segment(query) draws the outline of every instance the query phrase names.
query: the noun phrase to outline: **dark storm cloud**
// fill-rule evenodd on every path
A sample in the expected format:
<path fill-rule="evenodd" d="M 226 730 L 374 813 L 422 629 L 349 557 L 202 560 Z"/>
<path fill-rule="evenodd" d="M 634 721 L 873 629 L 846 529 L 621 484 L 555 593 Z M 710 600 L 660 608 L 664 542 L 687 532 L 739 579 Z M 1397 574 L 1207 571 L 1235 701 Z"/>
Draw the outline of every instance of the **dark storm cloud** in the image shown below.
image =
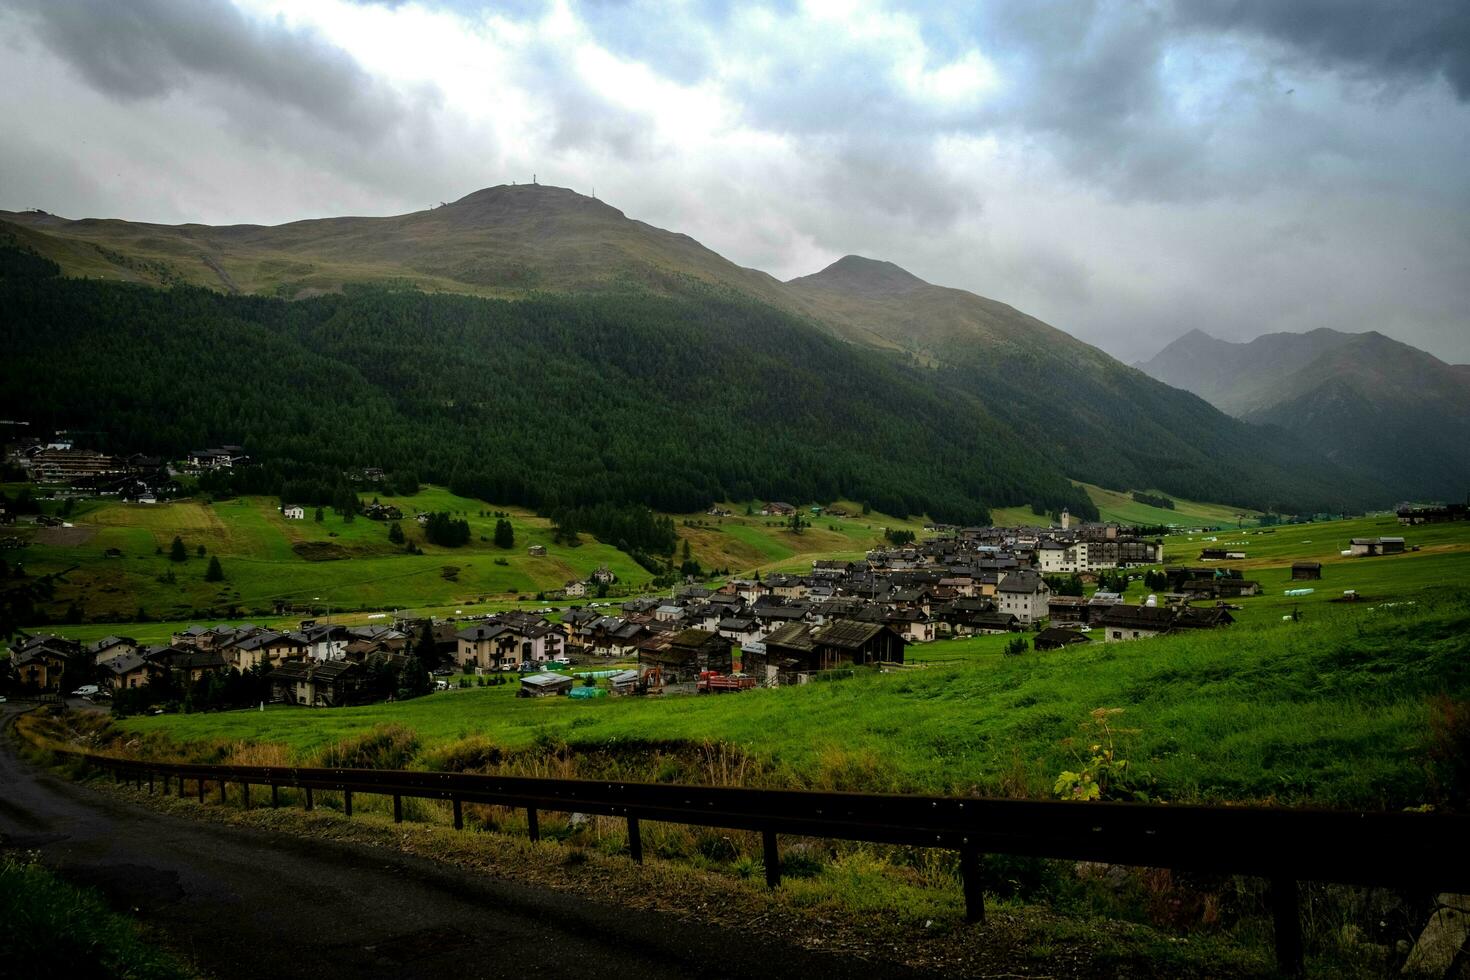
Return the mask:
<path fill-rule="evenodd" d="M 253 23 L 226 0 L 17 0 L 10 5 L 34 17 L 37 37 L 99 91 L 121 100 L 157 99 L 188 88 L 201 79 L 215 80 L 277 105 L 292 107 L 333 130 L 365 140 L 401 119 L 406 109 L 396 95 L 365 72 L 349 55 L 309 31 L 293 31 L 280 23 Z"/>
<path fill-rule="evenodd" d="M 1292 0 L 1199 0 L 1178 5 L 1178 24 L 1257 36 L 1286 45 L 1296 54 L 1326 68 L 1342 70 L 1374 82 L 1429 79 L 1442 74 L 1461 101 L 1470 100 L 1470 3 L 1460 0 Z"/>

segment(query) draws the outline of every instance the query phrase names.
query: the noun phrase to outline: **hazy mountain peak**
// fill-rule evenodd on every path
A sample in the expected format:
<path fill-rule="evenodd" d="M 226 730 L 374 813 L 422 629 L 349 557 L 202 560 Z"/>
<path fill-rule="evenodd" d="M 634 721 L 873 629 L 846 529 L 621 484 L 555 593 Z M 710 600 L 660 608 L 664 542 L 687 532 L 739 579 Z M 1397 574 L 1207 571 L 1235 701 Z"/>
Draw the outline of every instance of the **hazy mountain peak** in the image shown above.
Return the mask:
<path fill-rule="evenodd" d="M 791 283 L 801 283 L 871 298 L 900 295 L 929 284 L 893 263 L 850 254 L 841 258 L 815 274 L 791 280 Z"/>

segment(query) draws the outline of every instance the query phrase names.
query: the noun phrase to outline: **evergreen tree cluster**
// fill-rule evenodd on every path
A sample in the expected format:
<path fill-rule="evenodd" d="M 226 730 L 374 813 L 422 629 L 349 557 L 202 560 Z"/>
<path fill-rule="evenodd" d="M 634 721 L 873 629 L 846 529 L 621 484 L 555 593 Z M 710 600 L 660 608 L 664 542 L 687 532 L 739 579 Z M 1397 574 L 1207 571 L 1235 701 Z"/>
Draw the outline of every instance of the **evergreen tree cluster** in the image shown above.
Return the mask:
<path fill-rule="evenodd" d="M 1176 508 L 1174 500 L 1166 496 L 1150 494 L 1139 491 L 1132 491 L 1131 496 L 1132 500 L 1138 503 L 1159 508 L 1172 510 Z"/>
<path fill-rule="evenodd" d="M 436 512 L 429 515 L 425 528 L 425 539 L 430 543 L 446 547 L 459 547 L 468 543 L 472 534 L 467 520 L 454 518 L 449 512 Z"/>
<path fill-rule="evenodd" d="M 501 518 L 496 521 L 493 539 L 495 546 L 506 549 L 514 547 L 514 527 L 508 519 Z"/>

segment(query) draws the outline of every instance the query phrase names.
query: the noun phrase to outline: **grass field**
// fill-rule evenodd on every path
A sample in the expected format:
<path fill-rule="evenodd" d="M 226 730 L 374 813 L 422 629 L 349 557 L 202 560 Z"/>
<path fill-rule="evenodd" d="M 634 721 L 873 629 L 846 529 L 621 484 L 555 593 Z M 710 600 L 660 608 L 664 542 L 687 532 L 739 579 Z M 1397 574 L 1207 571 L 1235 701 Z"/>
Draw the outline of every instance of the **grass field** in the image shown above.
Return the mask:
<path fill-rule="evenodd" d="M 1143 492 L 1170 497 L 1177 505 L 1172 510 L 1139 503 L 1133 500 L 1130 492 L 1113 491 L 1095 485 L 1078 482 L 1077 486 L 1083 488 L 1098 509 L 1101 520 L 1127 524 L 1153 526 L 1236 526 L 1242 519 L 1253 524 L 1260 512 L 1249 509 L 1189 500 L 1153 490 Z M 1049 524 L 1048 518 L 1034 514 L 1029 506 L 992 508 L 992 522 L 998 526 Z"/>
<path fill-rule="evenodd" d="M 889 529 L 910 531 L 923 538 L 924 518 L 917 516 L 902 520 L 878 513 L 862 515 L 860 504 L 839 501 L 835 506 L 852 516 L 813 515 L 805 510 L 802 517 L 811 523 L 799 534 L 792 532 L 781 517 L 745 516 L 746 503 L 728 502 L 721 505 L 735 514 L 731 517 L 711 517 L 704 514 L 675 515 L 676 528 L 681 538 L 689 541 L 693 556 L 706 568 L 729 568 L 732 574 L 766 573 L 776 571 L 810 571 L 812 560 L 825 559 L 852 560 L 885 543 L 884 533 Z"/>
<path fill-rule="evenodd" d="M 484 597 L 511 597 L 559 588 L 605 563 L 621 581 L 637 587 L 651 577 L 626 554 L 584 535 L 580 547 L 554 544 L 549 521 L 522 510 L 507 510 L 515 531 L 515 547 L 501 550 L 492 544 L 496 508 L 431 487 L 411 498 L 382 497 L 410 515 L 402 524 L 409 539 L 419 543 L 425 554 L 413 556 L 388 541 L 388 525 L 360 518 L 349 523 L 328 509 L 322 522 L 285 520 L 275 498 L 247 497 L 211 503 L 193 499 L 149 506 L 114 502 L 83 504 L 70 519 L 74 529 L 38 529 L 20 555 L 31 575 L 72 568 L 58 593 L 57 608 L 76 601 L 89 619 L 122 615 L 131 621 L 139 608 L 162 618 L 220 618 L 233 610 L 256 618 L 269 615 L 278 603 L 321 610 L 446 608 L 481 602 Z M 418 511 L 450 511 L 470 522 L 472 539 L 467 546 L 450 549 L 427 544 L 411 515 Z M 226 576 L 222 584 L 203 581 L 209 555 L 219 558 Z M 167 552 L 175 534 L 185 542 L 190 558 L 181 564 L 170 561 Z M 526 550 L 535 543 L 547 547 L 546 557 L 531 557 Z M 109 548 L 122 556 L 108 557 Z"/>
<path fill-rule="evenodd" d="M 75 602 L 86 620 L 112 620 L 111 633 L 140 618 L 169 620 L 247 618 L 257 622 L 271 618 L 280 604 L 322 615 L 332 611 L 397 610 L 439 614 L 471 606 L 480 611 L 512 605 L 517 597 L 555 590 L 605 564 L 616 574 L 621 591 L 645 589 L 653 576 L 626 554 L 585 534 L 579 547 L 556 544 L 549 521 L 522 509 L 503 508 L 429 487 L 410 498 L 380 497 L 404 511 L 403 531 L 425 551 L 414 556 L 387 541 L 388 525 L 360 518 L 348 523 L 328 508 L 322 522 L 285 520 L 274 497 L 245 497 L 215 502 L 188 500 L 152 505 L 92 501 L 80 504 L 67 519 L 73 527 L 30 530 L 27 548 L 6 555 L 35 575 L 70 569 L 48 613 L 58 619 Z M 808 569 L 815 558 L 856 558 L 883 542 L 883 531 L 890 526 L 922 533 L 922 518 L 902 521 L 879 514 L 854 517 L 818 517 L 798 535 L 777 518 L 744 517 L 745 504 L 728 505 L 738 516 L 677 515 L 675 529 L 704 569 L 729 569 L 733 574 Z M 454 550 L 427 544 L 411 515 L 418 511 L 449 511 L 470 522 L 472 541 Z M 515 529 L 515 546 L 504 550 L 492 544 L 496 510 L 507 513 Z M 209 555 L 221 559 L 225 582 L 204 582 Z M 180 564 L 166 555 L 175 534 L 185 542 L 190 558 Z M 547 548 L 546 557 L 531 557 L 526 550 L 535 543 Z M 125 631 L 134 636 L 157 633 L 145 624 Z"/>
<path fill-rule="evenodd" d="M 1144 491 L 1151 494 L 1167 496 L 1176 503 L 1172 510 L 1139 503 L 1132 499 L 1131 493 L 1111 491 L 1091 484 L 1080 483 L 1098 508 L 1102 519 L 1127 524 L 1178 526 L 1202 526 L 1235 525 L 1241 517 L 1252 522 L 1260 513 L 1249 509 L 1189 500 L 1157 491 Z"/>
<path fill-rule="evenodd" d="M 623 773 L 654 779 L 682 751 L 715 741 L 748 761 L 745 782 L 813 788 L 1048 795 L 1057 773 L 1075 763 L 1064 743 L 1096 707 L 1125 708 L 1122 724 L 1139 730 L 1123 748 L 1150 794 L 1177 800 L 1248 800 L 1390 807 L 1422 803 L 1427 797 L 1428 700 L 1433 694 L 1470 695 L 1470 605 L 1457 593 L 1425 590 L 1416 605 L 1393 608 L 1325 607 L 1298 623 L 1251 622 L 1222 631 L 1011 657 L 1000 654 L 996 637 L 932 644 L 915 653 L 934 663 L 887 673 L 860 672 L 853 679 L 725 697 L 624 698 L 587 702 L 516 699 L 513 686 L 446 692 L 408 703 L 314 712 L 294 709 L 129 719 L 121 724 L 131 733 L 219 744 L 224 752 L 237 743 L 278 743 L 292 758 L 309 759 L 332 743 L 387 721 L 415 730 L 424 745 L 423 760 L 453 758 L 466 742 L 537 752 L 564 741 L 589 752 L 614 754 Z M 699 778 L 697 770 L 675 769 L 679 778 Z"/>
<path fill-rule="evenodd" d="M 1199 566 L 1198 556 L 1203 548 L 1228 546 L 1246 552 L 1245 560 L 1212 562 L 1212 566 L 1239 569 L 1244 577 L 1261 582 L 1263 595 L 1237 600 L 1241 608 L 1233 614 L 1241 621 L 1277 620 L 1295 610 L 1310 612 L 1338 608 L 1345 591 L 1355 590 L 1365 607 L 1387 602 L 1410 602 L 1426 589 L 1448 584 L 1470 585 L 1470 525 L 1463 523 L 1401 527 L 1393 516 L 1383 516 L 1204 535 L 1178 534 L 1165 538 L 1165 554 L 1168 561 Z M 1352 537 L 1403 536 L 1408 547 L 1420 549 L 1399 555 L 1357 558 L 1342 555 Z M 1291 564 L 1297 561 L 1317 561 L 1323 564 L 1321 581 L 1291 581 Z M 1311 594 L 1300 597 L 1285 596 L 1285 589 L 1311 588 Z"/>

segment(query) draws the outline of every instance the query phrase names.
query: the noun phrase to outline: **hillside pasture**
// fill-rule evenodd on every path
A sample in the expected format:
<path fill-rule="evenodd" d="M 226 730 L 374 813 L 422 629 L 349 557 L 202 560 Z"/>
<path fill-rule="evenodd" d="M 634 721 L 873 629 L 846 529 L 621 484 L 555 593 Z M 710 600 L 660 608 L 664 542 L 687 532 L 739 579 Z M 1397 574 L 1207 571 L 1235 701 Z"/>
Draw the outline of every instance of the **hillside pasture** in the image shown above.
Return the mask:
<path fill-rule="evenodd" d="M 319 711 L 282 707 L 264 711 L 127 719 L 127 731 L 184 742 L 280 744 L 293 759 L 308 760 L 333 742 L 390 721 L 412 728 L 422 741 L 424 762 L 452 757 L 454 745 L 471 741 L 529 753 L 562 742 L 583 753 L 616 755 L 625 778 L 651 777 L 658 757 L 718 742 L 749 760 L 749 780 L 767 785 L 844 790 L 911 791 L 1048 796 L 1057 773 L 1076 764 L 1069 743 L 1095 707 L 1124 708 L 1122 754 L 1132 762 L 1140 791 L 1171 800 L 1277 802 L 1390 808 L 1432 801 L 1427 769 L 1429 697 L 1470 695 L 1470 607 L 1462 596 L 1444 590 L 1421 593 L 1418 605 L 1375 611 L 1329 606 L 1298 624 L 1244 623 L 1226 630 L 1007 657 L 994 650 L 997 638 L 936 643 L 914 652 L 933 663 L 889 672 L 863 670 L 851 679 L 716 697 L 613 698 L 590 702 L 514 698 L 514 686 L 454 690 L 405 703 Z"/>

